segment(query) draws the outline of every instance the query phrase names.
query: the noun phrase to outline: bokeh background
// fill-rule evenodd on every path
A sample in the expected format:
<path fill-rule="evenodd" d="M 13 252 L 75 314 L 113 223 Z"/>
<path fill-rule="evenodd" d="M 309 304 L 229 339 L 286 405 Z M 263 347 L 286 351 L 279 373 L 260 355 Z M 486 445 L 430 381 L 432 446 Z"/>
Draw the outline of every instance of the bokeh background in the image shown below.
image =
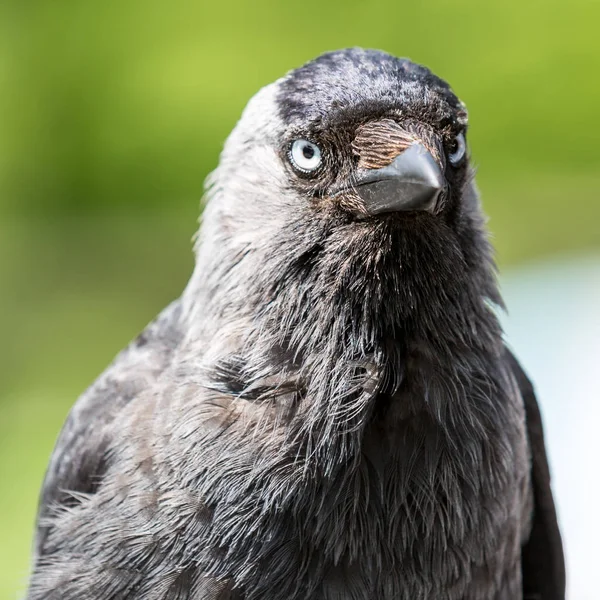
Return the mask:
<path fill-rule="evenodd" d="M 592 429 L 600 398 L 597 375 L 600 333 L 600 130 L 597 117 L 600 104 L 600 45 L 597 40 L 600 4 L 593 0 L 502 0 L 430 0 L 423 2 L 336 0 L 195 2 L 142 0 L 93 2 L 1 0 L 0 5 L 0 575 L 0 599 L 18 598 L 26 577 L 38 491 L 53 443 L 70 405 L 118 351 L 184 286 L 193 264 L 191 248 L 205 175 L 216 166 L 221 145 L 248 99 L 258 88 L 321 52 L 352 45 L 380 48 L 424 63 L 450 82 L 471 112 L 469 141 L 497 250 L 512 316 L 507 319 L 507 332 L 541 391 L 571 569 L 571 599 L 598 599 L 586 582 L 595 567 L 590 532 L 596 526 L 598 444 Z"/>

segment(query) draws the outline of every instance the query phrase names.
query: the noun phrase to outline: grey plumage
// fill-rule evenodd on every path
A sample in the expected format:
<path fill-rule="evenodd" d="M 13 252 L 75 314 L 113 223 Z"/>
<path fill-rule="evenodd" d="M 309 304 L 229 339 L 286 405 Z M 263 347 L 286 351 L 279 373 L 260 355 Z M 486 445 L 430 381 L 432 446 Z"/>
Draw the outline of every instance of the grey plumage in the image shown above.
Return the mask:
<path fill-rule="evenodd" d="M 355 49 L 326 54 L 265 88 L 253 98 L 227 142 L 207 190 L 208 200 L 196 246 L 197 266 L 182 297 L 142 334 L 76 404 L 54 450 L 43 490 L 29 599 L 305 599 L 500 600 L 565 598 L 562 556 L 536 403 L 526 378 L 504 345 L 493 307 L 501 303 L 479 203 L 467 157 L 455 165 L 448 160 L 452 140 L 466 132 L 466 111 L 447 85 L 424 68 L 380 52 Z M 361 172 L 387 163 L 418 139 L 444 171 L 446 186 L 434 210 L 370 216 L 359 194 Z M 300 137 L 319 143 L 324 164 L 313 176 L 290 167 L 289 144 Z"/>

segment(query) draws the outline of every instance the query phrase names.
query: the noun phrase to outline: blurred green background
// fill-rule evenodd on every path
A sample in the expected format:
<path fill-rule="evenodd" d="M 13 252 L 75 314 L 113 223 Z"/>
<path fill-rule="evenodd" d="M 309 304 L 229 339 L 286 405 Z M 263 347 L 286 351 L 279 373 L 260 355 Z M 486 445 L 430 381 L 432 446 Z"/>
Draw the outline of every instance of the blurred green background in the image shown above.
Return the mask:
<path fill-rule="evenodd" d="M 145 0 L 90 2 L 1 0 L 0 11 L 0 385 L 0 599 L 17 597 L 26 577 L 38 490 L 53 443 L 70 405 L 120 348 L 183 288 L 192 266 L 191 244 L 205 175 L 216 166 L 219 150 L 249 97 L 260 87 L 321 52 L 352 45 L 380 48 L 424 63 L 449 81 L 470 110 L 470 148 L 480 171 L 478 177 L 502 269 L 533 258 L 600 248 L 600 129 L 596 123 L 600 99 L 600 46 L 597 35 L 600 4 L 593 0 L 551 1 L 506 0 L 498 2 L 430 0 L 425 2 L 341 1 L 188 3 Z"/>

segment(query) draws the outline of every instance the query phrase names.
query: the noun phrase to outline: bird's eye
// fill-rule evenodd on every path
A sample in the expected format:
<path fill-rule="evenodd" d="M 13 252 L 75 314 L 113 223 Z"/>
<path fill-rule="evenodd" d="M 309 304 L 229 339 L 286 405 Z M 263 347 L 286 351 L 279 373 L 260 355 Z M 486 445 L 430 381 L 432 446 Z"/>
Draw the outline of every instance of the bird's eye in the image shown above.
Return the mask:
<path fill-rule="evenodd" d="M 322 161 L 322 154 L 320 149 L 316 144 L 304 139 L 298 139 L 293 142 L 290 148 L 289 157 L 292 164 L 300 171 L 306 173 L 310 173 L 316 170 L 320 165 Z"/>
<path fill-rule="evenodd" d="M 448 155 L 448 159 L 451 164 L 455 166 L 455 165 L 459 164 L 465 155 L 466 151 L 466 144 L 465 139 L 463 133 L 459 133 L 454 139 L 450 148 L 450 152 Z"/>

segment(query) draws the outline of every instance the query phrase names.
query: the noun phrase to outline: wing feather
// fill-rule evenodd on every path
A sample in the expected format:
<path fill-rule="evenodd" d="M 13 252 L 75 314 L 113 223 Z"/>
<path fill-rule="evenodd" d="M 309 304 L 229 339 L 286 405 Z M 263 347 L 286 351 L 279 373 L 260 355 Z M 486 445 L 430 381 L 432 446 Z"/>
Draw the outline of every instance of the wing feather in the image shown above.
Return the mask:
<path fill-rule="evenodd" d="M 565 572 L 563 548 L 551 487 L 551 479 L 544 439 L 542 419 L 533 386 L 515 357 L 507 350 L 507 360 L 520 389 L 525 405 L 526 425 L 531 455 L 531 478 L 534 498 L 533 521 L 530 536 L 522 548 L 521 558 L 524 600 L 565 600 Z"/>
<path fill-rule="evenodd" d="M 170 305 L 134 340 L 115 359 L 102 375 L 79 398 L 71 410 L 58 438 L 47 469 L 41 493 L 38 515 L 38 525 L 35 546 L 36 558 L 44 555 L 44 544 L 49 531 L 46 519 L 55 509 L 67 507 L 77 502 L 82 495 L 94 493 L 107 467 L 107 456 L 111 446 L 111 434 L 114 422 L 122 410 L 130 401 L 152 385 L 169 364 L 181 337 L 179 322 L 181 309 L 179 300 Z"/>

